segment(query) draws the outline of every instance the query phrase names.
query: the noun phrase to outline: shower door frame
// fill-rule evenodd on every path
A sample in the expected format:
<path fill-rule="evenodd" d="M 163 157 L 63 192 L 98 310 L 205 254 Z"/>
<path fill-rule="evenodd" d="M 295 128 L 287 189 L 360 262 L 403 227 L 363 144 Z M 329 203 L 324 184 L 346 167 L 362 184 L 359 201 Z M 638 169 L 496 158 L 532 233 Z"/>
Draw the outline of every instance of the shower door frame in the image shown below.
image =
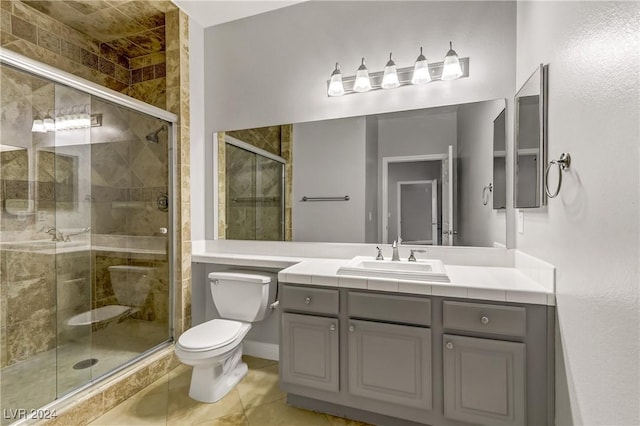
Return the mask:
<path fill-rule="evenodd" d="M 71 391 L 57 397 L 42 408 L 54 406 L 64 401 L 90 387 L 101 382 L 173 342 L 175 333 L 175 269 L 173 260 L 176 252 L 174 232 L 181 227 L 176 222 L 175 210 L 177 211 L 175 192 L 176 160 L 176 147 L 178 115 L 143 102 L 51 66 L 29 58 L 7 49 L 0 47 L 0 63 L 13 67 L 19 70 L 83 92 L 109 102 L 165 121 L 171 124 L 168 134 L 168 159 L 169 163 L 168 178 L 168 195 L 169 199 L 168 222 L 170 228 L 168 234 L 169 242 L 168 246 L 169 286 L 169 337 L 166 341 L 149 349 L 105 374 Z"/>

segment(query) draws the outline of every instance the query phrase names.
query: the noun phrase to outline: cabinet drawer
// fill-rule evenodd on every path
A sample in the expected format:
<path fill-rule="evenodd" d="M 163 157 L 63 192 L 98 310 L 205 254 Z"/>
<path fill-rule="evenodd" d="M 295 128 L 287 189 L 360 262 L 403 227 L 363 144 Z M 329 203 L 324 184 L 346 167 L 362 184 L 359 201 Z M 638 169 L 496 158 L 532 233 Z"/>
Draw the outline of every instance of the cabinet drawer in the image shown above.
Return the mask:
<path fill-rule="evenodd" d="M 338 315 L 339 311 L 339 295 L 338 290 L 320 289 L 311 287 L 284 285 L 282 288 L 281 302 L 285 310 L 293 310 L 333 315 Z"/>
<path fill-rule="evenodd" d="M 349 292 L 348 299 L 348 313 L 350 317 L 394 322 L 426 326 L 430 326 L 431 322 L 431 300 L 424 298 L 376 294 L 360 292 Z"/>
<path fill-rule="evenodd" d="M 443 302 L 443 324 L 445 329 L 452 329 L 476 332 L 515 336 L 525 336 L 526 330 L 526 313 L 524 308 L 520 307 L 470 303 L 449 301 Z"/>

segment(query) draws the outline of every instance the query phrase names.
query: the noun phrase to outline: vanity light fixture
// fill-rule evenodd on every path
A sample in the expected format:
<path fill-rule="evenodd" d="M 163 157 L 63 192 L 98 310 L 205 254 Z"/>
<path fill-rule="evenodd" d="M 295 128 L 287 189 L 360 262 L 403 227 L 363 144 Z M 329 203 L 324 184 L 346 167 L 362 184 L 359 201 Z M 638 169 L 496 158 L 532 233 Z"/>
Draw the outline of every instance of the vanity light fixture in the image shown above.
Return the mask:
<path fill-rule="evenodd" d="M 340 63 L 336 63 L 335 69 L 331 75 L 331 77 L 329 85 L 328 92 L 327 92 L 329 96 L 340 96 L 344 94 L 344 90 L 341 71 L 339 64 Z"/>
<path fill-rule="evenodd" d="M 443 80 L 453 80 L 461 77 L 463 74 L 460 63 L 457 53 L 453 50 L 452 46 L 452 42 L 450 40 L 450 48 L 445 57 L 444 61 L 444 65 L 441 78 Z"/>
<path fill-rule="evenodd" d="M 400 83 L 399 82 L 396 66 L 395 62 L 392 59 L 392 52 L 389 55 L 389 60 L 385 66 L 384 73 L 381 85 L 382 89 L 389 89 L 399 87 Z"/>
<path fill-rule="evenodd" d="M 369 75 L 368 70 L 365 64 L 365 59 L 363 56 L 361 64 L 357 71 L 353 88 L 354 91 L 359 93 L 366 92 L 372 89 L 372 87 Z"/>
<path fill-rule="evenodd" d="M 43 120 L 37 116 L 33 121 L 32 132 L 37 133 L 44 133 L 56 131 L 88 128 L 97 126 L 101 126 L 101 120 L 93 120 L 102 114 L 89 114 L 88 109 L 88 105 L 77 105 L 65 110 L 61 110 L 55 113 L 55 120 L 51 115 L 49 111 Z"/>
<path fill-rule="evenodd" d="M 429 70 L 429 65 L 426 58 L 423 54 L 423 49 L 424 48 L 420 47 L 420 54 L 417 58 L 414 67 L 411 83 L 415 85 L 421 84 L 425 84 L 432 81 Z"/>
<path fill-rule="evenodd" d="M 398 68 L 390 55 L 385 67 L 384 71 L 369 73 L 363 57 L 355 76 L 343 77 L 338 62 L 327 84 L 327 96 L 334 97 L 350 94 L 366 92 L 373 90 L 388 89 L 411 85 L 420 85 L 439 80 L 453 80 L 463 77 L 469 77 L 470 58 L 459 58 L 457 54 L 452 47 L 452 42 L 450 42 L 450 48 L 445 57 L 443 62 L 429 63 L 424 55 L 421 46 L 420 53 L 412 67 Z"/>

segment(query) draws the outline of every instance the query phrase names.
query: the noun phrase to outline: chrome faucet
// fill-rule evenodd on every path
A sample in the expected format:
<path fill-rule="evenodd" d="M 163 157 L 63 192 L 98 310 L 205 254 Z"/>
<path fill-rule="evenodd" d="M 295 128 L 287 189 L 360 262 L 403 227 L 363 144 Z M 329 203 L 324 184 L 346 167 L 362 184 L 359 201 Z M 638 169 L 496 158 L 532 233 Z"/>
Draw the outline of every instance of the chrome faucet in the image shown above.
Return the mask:
<path fill-rule="evenodd" d="M 54 227 L 49 227 L 45 232 L 51 236 L 52 236 L 52 240 L 50 241 L 59 242 L 64 241 L 64 237 L 63 234 Z"/>
<path fill-rule="evenodd" d="M 415 253 L 426 253 L 426 250 L 412 249 L 411 248 L 410 253 L 408 260 L 410 262 L 416 262 L 417 260 L 414 254 Z"/>
<path fill-rule="evenodd" d="M 398 245 L 398 241 L 396 240 L 395 239 L 392 245 L 393 251 L 392 257 L 392 261 L 400 261 Z"/>

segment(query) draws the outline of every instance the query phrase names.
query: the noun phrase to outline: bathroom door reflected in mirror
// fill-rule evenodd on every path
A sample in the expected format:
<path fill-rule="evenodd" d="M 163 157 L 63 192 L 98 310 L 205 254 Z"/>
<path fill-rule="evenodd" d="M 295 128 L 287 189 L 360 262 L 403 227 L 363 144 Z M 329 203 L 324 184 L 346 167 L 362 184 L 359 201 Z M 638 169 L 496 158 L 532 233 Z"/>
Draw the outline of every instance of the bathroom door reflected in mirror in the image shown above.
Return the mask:
<path fill-rule="evenodd" d="M 505 100 L 492 100 L 482 102 L 366 116 L 352 117 L 230 132 L 224 132 L 249 143 L 256 139 L 278 140 L 282 157 L 287 157 L 285 240 L 315 242 L 390 243 L 396 239 L 404 239 L 406 243 L 491 247 L 506 240 L 506 223 L 504 210 L 494 210 L 491 204 L 483 205 L 483 188 L 494 180 L 494 142 L 495 120 L 505 108 Z M 219 236 L 229 239 L 238 238 L 229 233 L 220 235 L 220 229 L 228 229 L 236 218 L 223 206 L 224 198 L 219 196 Z M 279 129 L 291 129 L 284 145 L 278 137 L 257 137 Z M 399 184 L 413 181 L 434 181 L 417 192 Z M 420 193 L 423 202 L 408 202 L 409 193 Z M 330 197 L 322 201 L 303 201 L 304 197 Z M 231 178 L 222 173 L 222 178 L 227 181 Z"/>
<path fill-rule="evenodd" d="M 546 163 L 546 143 L 547 115 L 546 98 L 548 65 L 540 65 L 517 93 L 515 97 L 515 147 L 516 153 L 514 204 L 515 208 L 536 208 L 545 205 L 546 199 L 543 187 L 543 168 Z"/>

